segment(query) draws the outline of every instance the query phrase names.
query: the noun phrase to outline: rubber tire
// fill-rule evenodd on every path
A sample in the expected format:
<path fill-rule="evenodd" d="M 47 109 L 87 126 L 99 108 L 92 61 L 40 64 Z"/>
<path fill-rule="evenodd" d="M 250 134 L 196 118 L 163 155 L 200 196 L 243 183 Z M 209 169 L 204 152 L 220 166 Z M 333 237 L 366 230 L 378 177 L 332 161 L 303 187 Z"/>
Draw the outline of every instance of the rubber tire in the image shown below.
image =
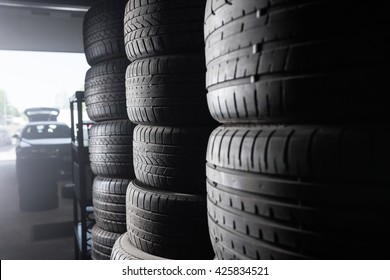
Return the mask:
<path fill-rule="evenodd" d="M 106 62 L 102 62 L 92 67 L 87 71 L 85 79 L 85 102 L 88 115 L 91 120 L 96 121 L 100 121 L 120 119 L 127 119 L 126 104 L 125 81 L 125 74 L 128 63 L 127 58 L 120 58 L 118 59 L 114 59 Z"/>
<path fill-rule="evenodd" d="M 110 260 L 110 255 L 105 254 L 97 250 L 92 246 L 91 251 L 91 259 L 94 260 Z"/>
<path fill-rule="evenodd" d="M 58 166 L 58 159 L 43 158 L 39 159 L 38 157 L 32 158 L 19 159 L 16 159 L 16 174 L 19 185 L 24 185 L 43 186 L 49 184 L 53 184 L 57 180 Z"/>
<path fill-rule="evenodd" d="M 134 124 L 133 124 L 128 120 L 118 120 L 114 121 L 107 121 L 93 124 L 89 131 L 89 155 L 92 171 L 95 175 L 110 178 L 134 178 L 133 160 L 132 145 Z"/>
<path fill-rule="evenodd" d="M 261 241 L 252 239 L 247 236 L 240 235 L 236 233 L 232 233 L 220 225 L 209 218 L 209 227 L 210 237 L 212 241 L 214 250 L 219 260 L 247 260 L 260 259 L 267 260 L 274 259 L 278 260 L 285 259 L 293 260 L 298 259 L 307 259 L 306 256 L 287 251 L 277 247 L 278 246 L 273 246 Z"/>
<path fill-rule="evenodd" d="M 51 197 L 53 196 L 45 197 L 39 197 L 35 196 L 29 197 L 22 196 L 20 197 L 19 198 L 19 208 L 22 212 L 26 212 L 45 211 L 50 210 L 58 208 L 59 204 L 59 202 L 58 197 Z"/>
<path fill-rule="evenodd" d="M 205 98 L 206 91 L 205 86 L 205 74 L 204 54 L 197 55 L 182 55 L 160 56 L 149 58 L 136 60 L 128 66 L 126 73 L 126 85 L 127 113 L 131 121 L 138 124 L 151 125 L 192 125 L 197 126 L 211 124 L 215 123 L 210 115 Z"/>
<path fill-rule="evenodd" d="M 19 184 L 18 190 L 19 194 L 19 206 L 20 210 L 24 212 L 43 211 L 49 210 L 53 209 L 58 208 L 59 202 L 57 186 L 56 182 L 47 182 L 43 184 L 37 184 L 33 183 L 27 184 Z"/>
<path fill-rule="evenodd" d="M 205 0 L 190 0 L 186 1 L 174 0 L 159 0 L 152 3 L 141 1 L 129 1 L 126 6 L 124 22 L 125 35 L 124 36 L 125 48 L 128 59 L 131 61 L 142 58 L 159 55 L 177 54 L 202 53 L 204 50 L 203 27 Z"/>
<path fill-rule="evenodd" d="M 214 256 L 208 235 L 206 211 L 206 201 L 204 196 L 158 191 L 142 185 L 134 179 L 129 185 L 127 193 L 127 233 L 132 244 L 139 249 L 150 254 L 166 258 L 177 259 L 212 259 Z"/>
<path fill-rule="evenodd" d="M 93 198 L 96 202 L 96 200 L 107 203 L 125 205 L 126 203 L 126 191 L 130 180 L 128 179 L 106 178 L 100 177 L 95 177 L 92 187 L 92 192 Z"/>
<path fill-rule="evenodd" d="M 97 226 L 104 230 L 116 233 L 122 233 L 126 232 L 126 213 L 115 212 L 106 210 L 102 210 L 95 206 L 94 204 L 94 215 Z"/>
<path fill-rule="evenodd" d="M 105 1 L 100 1 L 91 7 L 84 16 L 83 25 L 83 33 L 84 51 L 88 64 L 92 66 L 103 61 L 125 56 L 123 33 L 123 28 L 124 10 L 127 0 L 115 0 L 117 1 L 103 0 Z"/>
<path fill-rule="evenodd" d="M 209 226 L 213 247 L 219 259 L 362 259 L 372 256 L 379 259 L 385 258 L 390 244 L 387 239 L 390 229 L 384 221 L 388 219 L 390 191 L 387 187 L 389 177 L 384 175 L 385 160 L 390 154 L 387 144 L 390 136 L 386 127 L 360 128 L 348 128 L 304 126 L 235 126 L 218 128 L 211 134 L 207 156 L 207 175 Z M 359 153 L 355 152 L 358 147 Z"/>
<path fill-rule="evenodd" d="M 133 144 L 135 175 L 138 180 L 145 184 L 158 189 L 173 191 L 177 191 L 183 193 L 205 193 L 204 177 L 205 179 L 204 160 L 206 150 L 207 140 L 213 128 L 201 127 L 171 127 L 149 126 L 138 125 L 134 131 L 134 140 Z"/>
<path fill-rule="evenodd" d="M 131 243 L 127 234 L 126 233 L 121 235 L 115 243 L 113 247 L 111 256 L 111 260 L 167 260 L 167 259 L 152 255 L 140 250 L 133 245 Z"/>
<path fill-rule="evenodd" d="M 266 175 L 289 177 L 301 180 L 303 182 L 317 182 L 360 183 L 381 184 L 390 182 L 390 175 L 386 168 L 387 160 L 390 156 L 390 147 L 386 144 L 390 139 L 390 133 L 387 126 L 342 127 L 332 126 L 298 125 L 274 125 L 240 126 L 221 126 L 215 129 L 210 136 L 207 151 L 207 162 L 220 167 Z"/>
<path fill-rule="evenodd" d="M 91 232 L 92 245 L 92 249 L 104 255 L 100 255 L 103 256 L 111 255 L 112 249 L 116 241 L 120 236 L 122 234 L 107 231 L 98 227 L 97 225 L 94 225 Z"/>
<path fill-rule="evenodd" d="M 386 72 L 390 57 L 388 52 L 390 35 L 387 31 L 390 24 L 388 17 L 389 9 L 385 4 L 376 6 L 368 12 L 365 3 L 349 5 L 344 3 L 335 8 L 334 3 L 323 1 L 229 1 L 208 0 L 205 15 L 205 27 L 208 103 L 211 115 L 221 123 L 284 123 L 341 123 L 384 122 L 388 117 L 388 111 L 386 107 L 390 99 L 386 93 Z M 364 12 L 365 18 L 359 17 Z M 360 42 L 371 42 L 366 45 Z"/>
<path fill-rule="evenodd" d="M 380 193 L 384 195 L 383 201 L 387 200 L 387 204 L 378 209 L 374 201 L 356 198 L 353 192 L 355 186 L 348 186 L 350 193 L 349 199 L 344 201 L 344 205 L 337 205 L 330 200 L 326 203 L 319 203 L 296 200 L 289 201 L 282 196 L 269 197 L 246 191 L 245 187 L 254 187 L 254 184 L 247 184 L 237 185 L 245 178 L 245 174 L 230 181 L 225 177 L 226 173 L 220 170 L 220 177 L 225 179 L 225 184 L 208 181 L 208 202 L 209 222 L 214 231 L 212 241 L 216 250 L 224 259 L 229 258 L 222 252 L 227 251 L 234 251 L 233 258 L 251 258 L 258 259 L 283 257 L 277 255 L 278 251 L 283 250 L 287 253 L 283 258 L 347 259 L 363 259 L 371 254 L 378 258 L 386 258 L 386 252 L 376 252 L 380 244 L 384 247 L 389 246 L 386 236 L 390 229 L 384 222 L 389 210 L 388 204 L 390 195 L 390 191 L 384 188 Z M 284 184 L 282 179 L 280 184 L 274 177 L 267 180 L 258 177 L 256 186 L 261 185 L 266 189 L 270 185 L 278 186 Z M 333 194 L 337 193 L 338 186 L 327 185 Z M 302 188 L 317 187 L 314 185 L 308 186 L 303 184 Z M 362 210 L 361 204 L 366 205 Z M 290 182 L 292 188 L 294 182 Z M 247 246 L 253 249 L 248 250 Z M 260 192 L 263 188 L 258 188 Z M 349 200 L 354 200 L 351 204 Z"/>

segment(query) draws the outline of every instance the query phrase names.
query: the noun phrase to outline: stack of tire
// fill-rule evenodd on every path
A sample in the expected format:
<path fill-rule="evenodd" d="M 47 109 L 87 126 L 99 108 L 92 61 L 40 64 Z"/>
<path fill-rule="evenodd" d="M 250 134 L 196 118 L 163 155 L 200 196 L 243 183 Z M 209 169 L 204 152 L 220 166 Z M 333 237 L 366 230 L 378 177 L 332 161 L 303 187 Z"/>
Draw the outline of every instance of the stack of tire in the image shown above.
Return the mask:
<path fill-rule="evenodd" d="M 85 15 L 83 28 L 84 36 L 84 48 L 87 61 L 91 66 L 86 75 L 85 84 L 85 98 L 86 108 L 89 118 L 95 122 L 89 131 L 89 148 L 91 167 L 92 171 L 96 176 L 93 183 L 92 192 L 95 219 L 96 223 L 91 232 L 92 243 L 91 258 L 101 260 L 110 259 L 112 248 L 118 237 L 126 231 L 126 217 L 125 196 L 127 187 L 134 174 L 132 155 L 132 137 L 134 126 L 128 119 L 126 109 L 125 82 L 125 74 L 126 68 L 129 63 L 125 54 L 123 38 L 123 20 L 126 1 L 122 0 L 113 1 L 105 0 L 96 2 Z"/>
<path fill-rule="evenodd" d="M 128 116 L 132 122 L 139 124 L 134 130 L 133 150 L 136 179 L 129 184 L 126 201 L 127 207 L 127 234 L 118 239 L 112 253 L 111 259 L 212 259 L 214 255 L 208 235 L 206 203 L 205 174 L 204 167 L 207 141 L 215 123 L 208 111 L 205 96 L 205 76 L 203 26 L 205 0 L 172 0 L 142 1 L 130 0 L 126 6 L 125 19 L 125 45 L 127 56 L 131 62 L 126 71 L 126 91 Z"/>
<path fill-rule="evenodd" d="M 19 207 L 21 211 L 43 211 L 58 208 L 59 203 L 56 173 L 56 169 L 55 168 L 56 164 L 55 160 L 28 160 L 16 161 L 17 169 L 16 167 L 17 172 L 19 199 Z"/>
<path fill-rule="evenodd" d="M 390 196 L 388 162 L 390 155 L 390 134 L 387 104 L 390 100 L 387 79 L 388 74 L 390 31 L 389 6 L 384 2 L 372 4 L 348 1 L 339 2 L 314 0 L 208 0 L 205 15 L 205 31 L 208 101 L 209 109 L 213 117 L 223 124 L 211 133 L 207 153 L 207 202 L 210 236 L 217 259 L 388 259 L 390 246 L 388 221 L 390 217 Z"/>

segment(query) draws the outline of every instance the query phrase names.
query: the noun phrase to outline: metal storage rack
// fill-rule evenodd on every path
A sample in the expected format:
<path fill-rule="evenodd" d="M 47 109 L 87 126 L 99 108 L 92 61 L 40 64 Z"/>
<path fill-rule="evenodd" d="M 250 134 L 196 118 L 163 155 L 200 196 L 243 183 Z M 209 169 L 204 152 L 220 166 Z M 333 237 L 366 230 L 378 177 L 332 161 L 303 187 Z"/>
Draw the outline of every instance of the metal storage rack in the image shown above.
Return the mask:
<path fill-rule="evenodd" d="M 93 174 L 90 167 L 88 143 L 87 133 L 88 129 L 92 122 L 83 121 L 83 114 L 82 112 L 84 100 L 84 92 L 78 90 L 70 99 L 71 123 L 72 156 L 73 166 L 74 200 L 73 204 L 74 216 L 74 220 L 73 224 L 75 245 L 75 259 L 91 259 L 91 229 L 95 222 L 93 216 L 92 193 Z"/>

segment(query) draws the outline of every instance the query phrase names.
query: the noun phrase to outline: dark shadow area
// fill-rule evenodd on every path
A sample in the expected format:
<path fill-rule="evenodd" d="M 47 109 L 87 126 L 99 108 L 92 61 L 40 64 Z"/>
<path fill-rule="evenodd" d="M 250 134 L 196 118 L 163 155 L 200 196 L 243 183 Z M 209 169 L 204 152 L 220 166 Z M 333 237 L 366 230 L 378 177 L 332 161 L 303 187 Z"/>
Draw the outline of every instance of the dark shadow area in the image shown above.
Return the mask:
<path fill-rule="evenodd" d="M 32 241 L 35 241 L 51 239 L 55 239 L 74 236 L 73 235 L 73 230 L 72 232 L 73 222 L 71 221 L 67 222 L 64 222 L 45 224 L 32 225 L 31 231 L 32 237 Z"/>

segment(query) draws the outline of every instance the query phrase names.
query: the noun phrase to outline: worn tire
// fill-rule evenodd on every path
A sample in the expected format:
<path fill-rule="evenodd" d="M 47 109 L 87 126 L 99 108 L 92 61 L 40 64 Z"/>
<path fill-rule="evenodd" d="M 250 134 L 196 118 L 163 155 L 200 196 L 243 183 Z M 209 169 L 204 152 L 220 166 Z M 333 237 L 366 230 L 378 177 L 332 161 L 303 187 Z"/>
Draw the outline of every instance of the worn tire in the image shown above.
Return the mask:
<path fill-rule="evenodd" d="M 100 209 L 96 206 L 94 204 L 94 215 L 96 222 L 96 223 L 100 228 L 105 230 L 108 231 L 116 233 L 122 233 L 126 232 L 126 213 L 120 212 L 116 212 L 105 210 Z"/>
<path fill-rule="evenodd" d="M 102 254 L 94 254 L 101 257 L 105 257 L 110 256 L 114 245 L 116 241 L 120 236 L 121 234 L 108 231 L 105 230 L 100 228 L 96 225 L 94 225 L 91 232 L 92 246 L 92 250 L 98 251 L 98 252 Z"/>
<path fill-rule="evenodd" d="M 133 245 L 131 243 L 127 234 L 127 233 L 121 235 L 115 243 L 113 247 L 111 256 L 111 260 L 165 260 L 167 259 L 163 258 L 149 254 L 139 249 Z"/>
<path fill-rule="evenodd" d="M 390 24 L 388 17 L 389 9 L 385 3 L 376 6 L 368 12 L 364 3 L 350 5 L 342 2 L 335 10 L 334 3 L 314 0 L 310 1 L 293 0 L 287 1 L 226 1 L 208 0 L 205 15 L 205 28 L 208 101 L 209 109 L 213 117 L 221 123 L 243 123 L 252 122 L 275 123 L 327 123 L 385 121 L 388 117 L 388 111 L 385 104 L 390 103 L 387 93 L 386 72 L 390 57 L 388 50 L 390 35 L 387 31 Z M 359 17 L 364 12 L 365 18 Z M 371 43 L 366 45 L 362 41 Z"/>
<path fill-rule="evenodd" d="M 94 260 L 110 260 L 110 255 L 108 255 L 99 251 L 100 250 L 96 250 L 93 246 L 91 249 L 91 259 Z"/>
<path fill-rule="evenodd" d="M 390 154 L 390 150 L 387 146 L 390 136 L 387 127 L 346 128 L 311 126 L 231 126 L 217 128 L 210 137 L 207 156 L 207 175 L 208 205 L 210 235 L 214 249 L 219 259 L 364 259 L 371 255 L 377 258 L 385 258 L 390 244 L 387 239 L 390 229 L 387 225 L 390 197 L 390 190 L 386 187 L 390 179 L 385 173 L 386 159 Z"/>
<path fill-rule="evenodd" d="M 133 124 L 128 120 L 120 120 L 116 121 L 110 121 L 95 123 L 89 130 L 89 155 L 92 171 L 95 175 L 110 178 L 134 178 L 133 160 L 132 145 L 134 124 Z"/>
<path fill-rule="evenodd" d="M 205 193 L 204 179 L 205 175 L 204 166 L 207 141 L 212 128 L 202 127 L 172 127 L 148 126 L 138 125 L 134 131 L 134 140 L 133 145 L 135 174 L 137 179 L 141 182 L 152 187 L 165 190 L 176 191 L 183 193 Z"/>
<path fill-rule="evenodd" d="M 106 203 L 124 205 L 126 204 L 126 192 L 128 185 L 130 181 L 129 179 L 105 178 L 101 177 L 96 177 L 93 182 L 92 191 L 93 199 L 99 201 Z"/>
<path fill-rule="evenodd" d="M 84 17 L 83 26 L 84 50 L 87 61 L 91 66 L 103 61 L 125 56 L 123 33 L 123 26 L 124 10 L 127 0 L 120 0 L 114 1 L 104 0 L 106 1 L 101 1 L 92 6 L 87 12 Z"/>
<path fill-rule="evenodd" d="M 128 66 L 126 73 L 126 85 L 127 113 L 131 121 L 135 123 L 147 125 L 193 125 L 198 126 L 213 123 L 214 121 L 211 117 L 207 107 L 207 103 L 204 97 L 206 92 L 205 87 L 205 75 L 204 54 L 182 55 L 161 56 L 136 60 Z"/>
<path fill-rule="evenodd" d="M 159 55 L 191 53 L 201 53 L 204 51 L 203 30 L 203 20 L 204 16 L 205 0 L 192 0 L 188 1 L 172 0 L 160 0 L 152 3 L 130 0 L 126 6 L 124 25 L 125 35 L 124 40 L 127 57 L 132 61 L 140 58 Z"/>
<path fill-rule="evenodd" d="M 100 121 L 120 119 L 127 119 L 126 104 L 125 81 L 125 73 L 128 62 L 126 58 L 120 58 L 104 62 L 102 62 L 92 67 L 87 71 L 85 81 L 85 102 L 88 115 L 91 120 L 96 121 Z"/>
<path fill-rule="evenodd" d="M 390 155 L 390 147 L 386 144 L 390 139 L 390 133 L 387 126 L 344 127 L 305 125 L 267 125 L 262 126 L 220 126 L 213 131 L 210 137 L 207 152 L 207 159 L 208 163 L 225 168 L 256 173 L 294 178 L 307 182 L 313 181 L 320 182 L 327 182 L 332 181 L 352 183 L 352 182 L 385 183 L 390 183 L 390 175 L 387 171 L 386 162 Z"/>
<path fill-rule="evenodd" d="M 128 235 L 133 245 L 143 251 L 160 257 L 176 259 L 210 259 L 214 256 L 208 235 L 206 211 L 206 201 L 204 196 L 168 192 L 155 190 L 140 184 L 134 179 L 129 185 L 127 193 L 127 219 Z"/>

